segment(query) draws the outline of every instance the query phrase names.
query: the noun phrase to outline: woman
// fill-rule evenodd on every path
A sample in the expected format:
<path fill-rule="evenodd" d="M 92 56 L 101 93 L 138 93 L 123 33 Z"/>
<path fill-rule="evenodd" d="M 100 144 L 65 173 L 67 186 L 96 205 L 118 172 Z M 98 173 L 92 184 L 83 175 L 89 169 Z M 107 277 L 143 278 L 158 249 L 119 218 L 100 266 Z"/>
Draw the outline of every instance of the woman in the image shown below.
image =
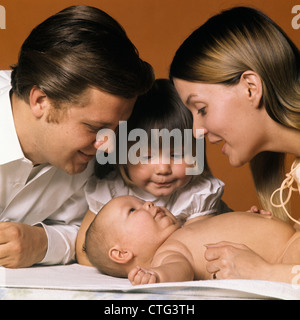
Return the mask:
<path fill-rule="evenodd" d="M 255 185 L 263 206 L 277 216 L 284 218 L 286 212 L 290 217 L 285 205 L 287 201 L 283 201 L 282 191 L 288 185 L 291 191 L 295 189 L 290 186 L 294 180 L 300 181 L 300 54 L 297 48 L 280 28 L 269 18 L 257 10 L 244 7 L 238 7 L 225 11 L 210 19 L 187 38 L 176 53 L 170 69 L 170 75 L 183 101 L 193 114 L 194 120 L 194 129 L 203 128 L 210 143 L 225 141 L 222 152 L 227 155 L 232 166 L 237 167 L 250 162 Z M 219 278 L 257 278 L 263 273 L 270 275 L 270 280 L 291 281 L 296 276 L 292 272 L 294 266 L 282 265 L 270 265 L 245 246 L 229 243 L 220 243 L 209 246 L 206 254 L 208 270 Z M 290 174 L 280 189 L 279 187 L 283 179 L 284 157 L 286 153 L 293 154 L 296 158 Z"/>

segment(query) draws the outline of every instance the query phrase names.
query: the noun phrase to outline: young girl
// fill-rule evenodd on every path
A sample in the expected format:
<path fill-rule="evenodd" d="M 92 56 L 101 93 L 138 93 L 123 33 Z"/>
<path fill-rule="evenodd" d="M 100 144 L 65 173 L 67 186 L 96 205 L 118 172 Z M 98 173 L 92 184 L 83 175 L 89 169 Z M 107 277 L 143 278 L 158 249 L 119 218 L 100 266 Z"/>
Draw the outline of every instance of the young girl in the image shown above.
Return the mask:
<path fill-rule="evenodd" d="M 155 205 L 167 207 L 182 223 L 195 217 L 215 213 L 222 213 L 231 211 L 221 199 L 224 187 L 224 183 L 212 176 L 208 167 L 205 163 L 202 175 L 194 176 L 186 175 L 186 169 L 192 166 L 185 162 L 184 153 L 178 155 L 175 151 L 174 141 L 171 141 L 170 154 L 170 163 L 164 163 L 163 158 L 166 156 L 160 145 L 160 152 L 157 161 L 150 162 L 150 158 L 147 164 L 133 164 L 129 162 L 125 165 L 118 165 L 116 170 L 110 172 L 105 179 L 91 179 L 86 188 L 86 197 L 89 205 L 89 209 L 81 225 L 76 242 L 76 251 L 77 261 L 81 264 L 90 264 L 82 248 L 85 241 L 85 232 L 96 215 L 103 206 L 113 198 L 124 195 L 134 195 L 146 201 L 152 201 Z M 192 128 L 192 116 L 182 103 L 175 89 L 168 79 L 158 79 L 148 93 L 138 98 L 132 115 L 128 123 L 128 131 L 137 128 L 145 130 L 150 138 L 152 129 L 166 129 L 170 131 L 174 129 L 180 129 L 183 137 L 184 130 Z M 102 176 L 101 168 L 98 164 L 96 171 L 97 175 Z M 195 140 L 191 135 L 193 145 L 195 148 Z M 132 146 L 128 142 L 128 149 Z M 152 143 L 149 138 L 148 145 Z M 184 146 L 180 147 L 183 151 Z"/>

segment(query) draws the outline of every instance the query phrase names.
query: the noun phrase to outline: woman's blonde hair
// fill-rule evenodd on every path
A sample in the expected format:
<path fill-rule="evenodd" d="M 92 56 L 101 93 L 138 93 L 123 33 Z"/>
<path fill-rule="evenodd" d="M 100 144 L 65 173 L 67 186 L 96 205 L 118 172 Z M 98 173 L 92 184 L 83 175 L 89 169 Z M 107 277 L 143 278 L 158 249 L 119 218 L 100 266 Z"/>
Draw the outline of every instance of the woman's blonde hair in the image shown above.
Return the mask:
<path fill-rule="evenodd" d="M 257 73 L 261 78 L 263 89 L 262 104 L 271 118 L 275 121 L 289 128 L 300 130 L 300 54 L 297 48 L 278 25 L 260 11 L 245 7 L 235 7 L 211 18 L 203 25 L 192 33 L 184 42 L 177 51 L 170 68 L 170 78 L 177 78 L 193 82 L 201 82 L 218 84 L 233 85 L 237 84 L 245 71 L 251 70 Z M 284 166 L 284 155 L 267 151 L 258 155 L 251 160 L 250 165 L 258 195 L 264 207 L 280 217 L 284 217 L 280 209 L 272 207 L 269 200 L 271 194 L 280 184 L 283 178 Z"/>

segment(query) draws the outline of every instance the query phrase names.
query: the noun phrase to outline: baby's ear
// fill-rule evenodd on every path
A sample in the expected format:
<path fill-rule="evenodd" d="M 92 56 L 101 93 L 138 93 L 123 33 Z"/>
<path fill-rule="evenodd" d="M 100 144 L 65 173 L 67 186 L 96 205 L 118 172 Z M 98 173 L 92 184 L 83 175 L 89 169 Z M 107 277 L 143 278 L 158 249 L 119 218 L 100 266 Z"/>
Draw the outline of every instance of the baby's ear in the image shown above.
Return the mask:
<path fill-rule="evenodd" d="M 112 261 L 122 264 L 125 264 L 129 262 L 133 259 L 134 255 L 132 251 L 127 249 L 122 249 L 122 248 L 118 246 L 113 246 L 109 251 L 109 256 Z"/>

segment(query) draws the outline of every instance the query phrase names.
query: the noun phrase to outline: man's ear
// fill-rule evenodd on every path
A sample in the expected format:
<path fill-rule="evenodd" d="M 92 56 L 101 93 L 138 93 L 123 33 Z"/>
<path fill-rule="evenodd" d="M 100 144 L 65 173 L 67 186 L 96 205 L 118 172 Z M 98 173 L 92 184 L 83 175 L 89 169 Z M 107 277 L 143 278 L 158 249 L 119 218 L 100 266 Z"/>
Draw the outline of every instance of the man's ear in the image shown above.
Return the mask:
<path fill-rule="evenodd" d="M 256 72 L 249 70 L 243 73 L 241 77 L 241 83 L 249 100 L 252 104 L 252 105 L 256 107 L 260 107 L 261 106 L 262 96 L 262 90 L 263 92 L 262 85 L 262 81 L 260 77 Z"/>
<path fill-rule="evenodd" d="M 46 106 L 48 102 L 48 99 L 46 94 L 41 90 L 37 87 L 35 86 L 31 89 L 29 97 L 29 102 L 31 109 L 33 115 L 37 118 L 41 118 L 43 115 L 45 111 Z"/>
<path fill-rule="evenodd" d="M 125 264 L 129 262 L 133 259 L 134 255 L 132 251 L 127 249 L 122 249 L 122 248 L 118 246 L 113 246 L 109 251 L 109 256 L 112 261 L 122 264 Z"/>

